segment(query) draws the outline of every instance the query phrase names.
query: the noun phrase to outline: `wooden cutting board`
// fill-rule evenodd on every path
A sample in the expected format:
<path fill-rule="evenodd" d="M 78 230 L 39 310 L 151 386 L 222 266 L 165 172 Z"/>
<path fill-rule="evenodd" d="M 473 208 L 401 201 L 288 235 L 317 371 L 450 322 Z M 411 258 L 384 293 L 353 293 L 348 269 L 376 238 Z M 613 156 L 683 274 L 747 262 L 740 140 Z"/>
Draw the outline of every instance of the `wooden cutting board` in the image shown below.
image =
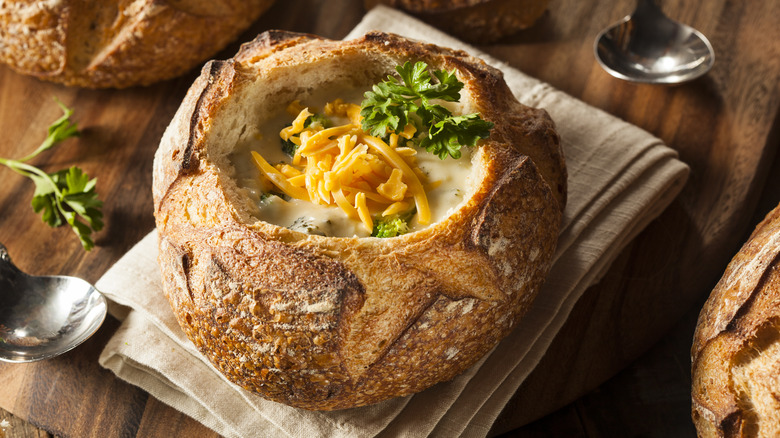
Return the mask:
<path fill-rule="evenodd" d="M 676 150 L 692 170 L 690 181 L 677 201 L 624 251 L 605 278 L 586 292 L 538 368 L 530 376 L 494 427 L 494 432 L 508 431 L 542 416 L 582 396 L 632 362 L 704 299 L 745 237 L 758 197 L 767 180 L 768 166 L 777 149 L 780 85 L 780 3 L 773 0 L 667 1 L 663 7 L 672 16 L 701 30 L 710 38 L 717 54 L 715 66 L 709 75 L 691 83 L 670 87 L 631 84 L 607 76 L 593 58 L 593 40 L 600 29 L 634 9 L 632 0 L 552 0 L 548 11 L 532 29 L 481 49 L 519 69 L 593 105 L 652 132 Z M 151 162 L 158 140 L 196 73 L 146 88 L 100 91 L 71 89 L 25 77 L 0 66 L 0 157 L 24 157 L 39 144 L 49 123 L 59 117 L 54 95 L 73 108 L 84 134 L 35 160 L 48 171 L 77 164 L 98 180 L 99 193 L 105 202 L 106 228 L 97 235 L 97 249 L 85 254 L 70 230 L 46 228 L 28 206 L 33 185 L 6 169 L 0 168 L 0 241 L 8 247 L 17 265 L 33 274 L 71 274 L 95 282 L 123 253 L 153 228 L 151 192 Z M 56 359 L 30 364 L 0 364 L 0 407 L 55 434 L 69 437 L 146 436 L 213 436 L 209 430 L 100 368 L 96 362 L 100 351 L 119 324 L 110 318 L 93 339 L 74 351 Z M 277 3 L 242 39 L 247 40 L 264 29 L 275 28 L 313 33 L 341 39 L 365 13 L 360 0 L 289 0 Z M 218 57 L 229 57 L 238 47 L 236 42 Z"/>

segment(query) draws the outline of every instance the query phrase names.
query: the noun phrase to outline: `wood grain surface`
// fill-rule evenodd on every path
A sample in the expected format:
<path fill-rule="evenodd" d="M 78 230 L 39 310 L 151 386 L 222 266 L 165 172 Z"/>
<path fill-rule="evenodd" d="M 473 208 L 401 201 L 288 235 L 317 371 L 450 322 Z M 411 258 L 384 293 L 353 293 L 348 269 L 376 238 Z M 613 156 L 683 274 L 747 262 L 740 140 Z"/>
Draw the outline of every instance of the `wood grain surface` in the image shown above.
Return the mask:
<path fill-rule="evenodd" d="M 766 206 L 778 201 L 776 192 L 765 188 L 778 186 L 777 166 L 769 173 L 777 150 L 780 98 L 780 2 L 769 0 L 664 1 L 665 12 L 707 34 L 717 52 L 715 66 L 707 76 L 685 85 L 666 87 L 634 84 L 614 79 L 601 70 L 593 56 L 593 39 L 601 29 L 633 10 L 633 0 L 551 0 L 548 11 L 534 27 L 481 49 L 573 96 L 650 131 L 678 151 L 692 169 L 690 180 L 679 199 L 626 249 L 603 280 L 586 292 L 543 360 L 508 405 L 492 431 L 510 436 L 682 436 L 694 434 L 687 416 L 689 363 L 685 357 L 698 308 Z M 31 274 L 73 274 L 94 282 L 137 241 L 152 229 L 151 165 L 159 139 L 196 73 L 149 87 L 101 91 L 71 89 L 19 75 L 0 66 L 0 157 L 21 157 L 35 149 L 45 135 L 46 127 L 60 115 L 54 95 L 73 108 L 84 134 L 39 157 L 33 163 L 50 171 L 76 164 L 98 179 L 98 192 L 105 202 L 106 228 L 96 235 L 97 248 L 85 254 L 70 229 L 49 229 L 29 207 L 33 184 L 4 168 L 0 168 L 0 237 L 18 266 Z M 0 408 L 11 413 L 14 424 L 3 432 L 8 436 L 122 437 L 215 436 L 210 430 L 100 368 L 96 357 L 119 324 L 110 317 L 95 337 L 77 349 L 55 359 L 29 364 L 0 364 Z M 265 29 L 276 28 L 342 38 L 365 14 L 360 0 L 285 0 L 278 3 L 241 38 L 247 40 Z M 217 56 L 225 59 L 238 49 L 238 41 Z M 755 212 L 763 190 L 765 203 Z"/>

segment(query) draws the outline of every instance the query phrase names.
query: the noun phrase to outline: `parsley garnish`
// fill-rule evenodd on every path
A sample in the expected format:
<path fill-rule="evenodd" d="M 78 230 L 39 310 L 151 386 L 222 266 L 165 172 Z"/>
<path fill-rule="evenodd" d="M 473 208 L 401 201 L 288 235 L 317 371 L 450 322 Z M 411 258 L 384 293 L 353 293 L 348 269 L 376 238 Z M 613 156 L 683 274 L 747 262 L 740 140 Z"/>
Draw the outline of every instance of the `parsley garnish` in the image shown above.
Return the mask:
<path fill-rule="evenodd" d="M 99 200 L 95 191 L 96 179 L 91 179 L 79 168 L 75 166 L 49 174 L 36 167 L 26 163 L 42 152 L 69 138 L 79 135 L 77 124 L 69 119 L 73 111 L 57 101 L 64 114 L 48 128 L 48 135 L 41 145 L 30 155 L 17 160 L 0 158 L 0 164 L 4 165 L 16 172 L 31 179 L 35 184 L 35 191 L 31 202 L 33 210 L 37 213 L 41 212 L 43 221 L 53 228 L 68 223 L 79 238 L 84 249 L 88 251 L 95 246 L 90 236 L 93 231 L 99 231 L 103 227 L 101 207 L 103 203 Z"/>
<path fill-rule="evenodd" d="M 419 145 L 428 151 L 439 156 L 440 159 L 445 159 L 448 154 L 456 159 L 461 157 L 460 147 L 463 145 L 474 146 L 479 139 L 486 138 L 493 125 L 493 123 L 482 120 L 478 114 L 474 113 L 462 116 L 451 116 L 436 122 L 432 125 L 429 132 L 429 136 L 422 139 Z"/>
<path fill-rule="evenodd" d="M 425 62 L 407 63 L 396 67 L 400 79 L 390 75 L 386 80 L 374 85 L 371 91 L 366 92 L 361 106 L 362 126 L 363 130 L 374 136 L 385 138 L 392 132 L 399 133 L 403 131 L 407 124 L 412 123 L 417 130 L 413 141 L 443 160 L 449 155 L 456 159 L 461 156 L 460 148 L 464 145 L 473 147 L 478 140 L 488 136 L 493 123 L 485 121 L 476 113 L 455 117 L 447 108 L 431 101 L 438 100 L 450 102 L 458 102 L 464 84 L 458 80 L 454 73 L 443 70 L 434 71 L 435 82 L 428 71 L 428 66 Z"/>

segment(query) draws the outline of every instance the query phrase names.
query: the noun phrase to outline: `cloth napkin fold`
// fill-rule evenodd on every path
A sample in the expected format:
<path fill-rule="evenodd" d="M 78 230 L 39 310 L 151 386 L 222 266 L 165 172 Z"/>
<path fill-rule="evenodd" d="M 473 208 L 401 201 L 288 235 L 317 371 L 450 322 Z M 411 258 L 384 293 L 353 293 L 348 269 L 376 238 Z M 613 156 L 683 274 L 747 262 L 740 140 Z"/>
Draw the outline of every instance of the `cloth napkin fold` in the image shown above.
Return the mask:
<path fill-rule="evenodd" d="M 470 52 L 503 71 L 505 78 L 516 97 L 525 104 L 546 109 L 556 123 L 565 154 L 569 175 L 569 196 L 552 272 L 533 306 L 517 328 L 488 355 L 462 375 L 413 396 L 389 400 L 373 406 L 330 412 L 310 412 L 267 401 L 230 383 L 199 354 L 180 329 L 161 290 L 161 279 L 157 263 L 156 232 L 150 233 L 110 269 L 97 283 L 97 288 L 118 305 L 112 309 L 123 322 L 100 356 L 101 365 L 226 437 L 279 436 L 301 437 L 444 436 L 486 436 L 503 407 L 538 363 L 584 290 L 600 278 L 623 247 L 667 206 L 681 190 L 687 178 L 689 168 L 677 159 L 677 154 L 648 133 L 585 104 L 476 50 L 402 13 L 382 6 L 370 11 L 347 38 L 359 36 L 370 30 L 382 30 Z"/>

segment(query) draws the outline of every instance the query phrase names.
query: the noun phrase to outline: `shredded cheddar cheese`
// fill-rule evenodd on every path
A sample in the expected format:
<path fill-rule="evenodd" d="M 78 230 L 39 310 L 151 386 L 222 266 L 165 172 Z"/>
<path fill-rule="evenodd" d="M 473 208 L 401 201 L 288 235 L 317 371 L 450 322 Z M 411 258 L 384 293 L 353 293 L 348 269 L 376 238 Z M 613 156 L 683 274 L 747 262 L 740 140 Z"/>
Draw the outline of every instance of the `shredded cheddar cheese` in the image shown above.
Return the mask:
<path fill-rule="evenodd" d="M 405 212 L 416 206 L 419 223 L 426 224 L 430 222 L 431 214 L 425 190 L 428 185 L 427 179 L 416 163 L 416 149 L 398 146 L 398 137 L 411 138 L 415 128 L 410 124 L 399 135 L 391 134 L 389 144 L 378 138 L 368 134 L 361 129 L 360 106 L 337 99 L 326 104 L 324 111 L 327 116 L 344 118 L 347 124 L 326 128 L 318 124 L 305 125 L 312 113 L 297 101 L 292 102 L 286 109 L 295 117 L 291 125 L 281 130 L 278 136 L 286 141 L 291 141 L 298 146 L 291 164 L 270 165 L 258 152 L 252 152 L 253 161 L 262 174 L 281 191 L 293 198 L 340 208 L 348 218 L 359 221 L 370 233 L 373 228 L 373 216 L 385 216 Z"/>
<path fill-rule="evenodd" d="M 292 135 L 303 131 L 303 126 L 307 118 L 313 114 L 308 112 L 308 108 L 304 108 L 299 114 L 289 127 L 284 128 L 280 133 L 280 137 L 284 140 L 289 140 Z"/>

